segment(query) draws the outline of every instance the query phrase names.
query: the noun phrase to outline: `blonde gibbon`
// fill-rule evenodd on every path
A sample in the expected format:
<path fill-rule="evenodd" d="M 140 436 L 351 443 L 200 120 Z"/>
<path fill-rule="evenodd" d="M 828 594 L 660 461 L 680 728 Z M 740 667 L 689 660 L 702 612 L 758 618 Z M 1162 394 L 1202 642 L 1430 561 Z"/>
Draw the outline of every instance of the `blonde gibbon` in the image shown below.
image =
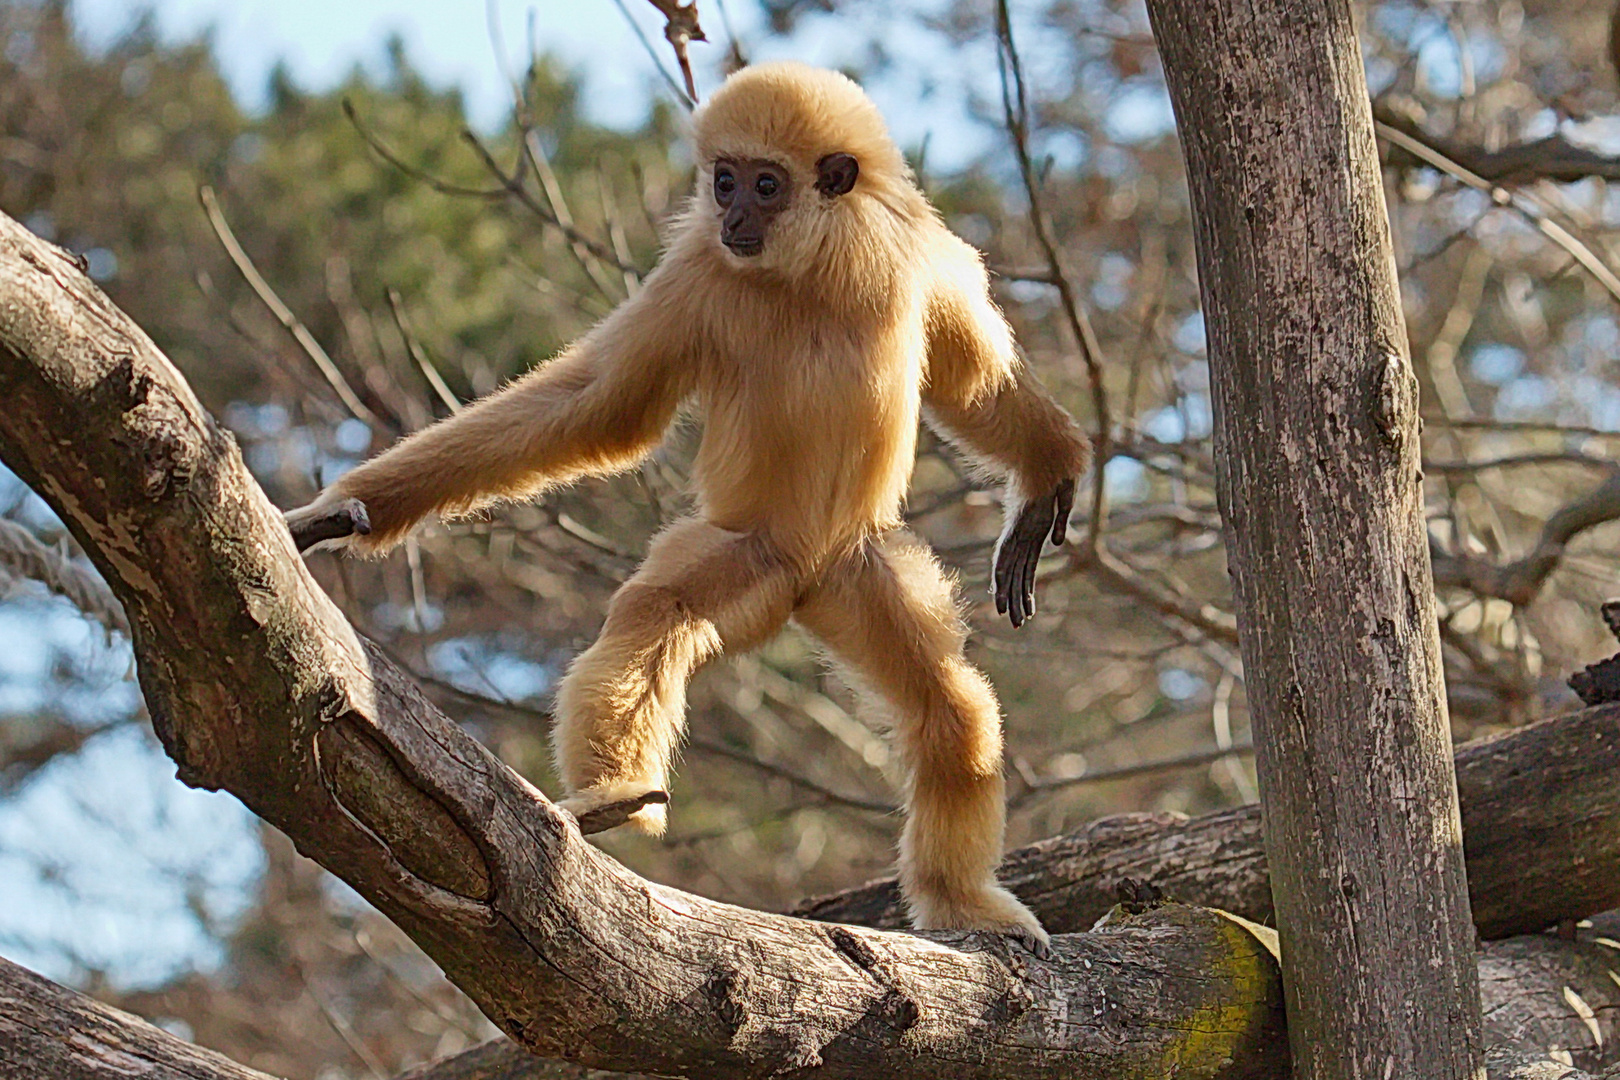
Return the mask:
<path fill-rule="evenodd" d="M 297 541 L 376 553 L 396 544 L 425 514 L 457 515 L 583 477 L 622 471 L 649 454 L 684 401 L 696 401 L 705 419 L 695 470 L 698 510 L 654 538 L 645 562 L 612 598 L 599 639 L 573 662 L 556 695 L 554 751 L 569 810 L 593 828 L 626 822 L 653 835 L 664 830 L 667 775 L 682 732 L 687 679 L 711 657 L 758 646 L 793 618 L 891 712 L 907 801 L 898 872 L 914 926 L 1007 932 L 1044 952 L 1047 936 L 1033 915 L 995 880 L 1005 830 L 999 705 L 985 677 L 963 659 L 965 627 L 951 577 L 900 525 L 921 417 L 1006 485 L 1006 525 L 992 561 L 996 606 L 1018 627 L 1033 611 L 1034 570 L 1045 538 L 1061 543 L 1089 444 L 1021 363 L 976 251 L 948 231 L 917 185 L 872 101 L 846 76 L 789 62 L 749 67 L 732 76 L 695 114 L 696 195 L 671 227 L 662 259 L 637 292 L 559 356 L 466 410 L 415 434 L 340 479 L 287 519 Z"/>

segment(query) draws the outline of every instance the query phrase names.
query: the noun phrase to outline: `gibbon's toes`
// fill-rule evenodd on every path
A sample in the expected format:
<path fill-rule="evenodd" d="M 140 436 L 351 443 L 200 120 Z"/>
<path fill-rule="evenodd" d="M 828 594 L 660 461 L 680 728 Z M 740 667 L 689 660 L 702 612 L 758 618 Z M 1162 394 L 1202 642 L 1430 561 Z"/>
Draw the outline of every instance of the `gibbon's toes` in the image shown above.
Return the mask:
<path fill-rule="evenodd" d="M 661 832 L 664 818 L 664 807 L 669 801 L 668 793 L 658 789 L 645 790 L 635 794 L 625 794 L 621 791 L 586 790 L 561 801 L 558 805 L 575 816 L 582 834 L 589 835 L 609 830 L 628 823 L 650 832 Z"/>
<path fill-rule="evenodd" d="M 360 500 L 349 498 L 328 506 L 322 506 L 319 501 L 287 513 L 284 518 L 301 554 L 324 542 L 339 540 L 356 535 L 370 535 L 371 529 L 367 509 Z"/>
<path fill-rule="evenodd" d="M 1045 959 L 1051 956 L 1049 936 L 1032 912 L 1010 892 L 998 885 L 989 885 L 971 899 L 952 902 L 936 900 L 918 896 L 909 898 L 913 924 L 916 929 L 956 929 L 994 932 L 1016 939 L 1038 957 Z"/>
<path fill-rule="evenodd" d="M 1049 936 L 1041 927 L 1033 931 L 1026 927 L 1019 927 L 1006 932 L 1008 936 L 1015 940 L 1040 960 L 1051 960 L 1054 954 L 1051 945 Z"/>

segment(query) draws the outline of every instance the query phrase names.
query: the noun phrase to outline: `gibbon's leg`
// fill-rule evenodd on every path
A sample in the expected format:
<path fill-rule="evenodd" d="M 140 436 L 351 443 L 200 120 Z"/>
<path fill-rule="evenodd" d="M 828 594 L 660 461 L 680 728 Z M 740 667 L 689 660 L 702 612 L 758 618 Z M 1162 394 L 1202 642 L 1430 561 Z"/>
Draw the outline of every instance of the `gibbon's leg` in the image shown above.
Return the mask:
<path fill-rule="evenodd" d="M 836 659 L 890 706 L 906 780 L 907 817 L 900 845 L 898 874 L 914 927 L 921 929 L 963 928 L 993 930 L 1018 936 L 1037 952 L 1045 952 L 1048 940 L 1036 917 L 994 879 L 1002 856 L 1005 815 L 1000 716 L 997 700 L 985 677 L 962 658 L 965 632 L 952 584 L 929 551 L 905 534 L 888 534 L 830 568 L 795 613 L 795 618 L 826 645 Z"/>
<path fill-rule="evenodd" d="M 653 540 L 647 560 L 611 599 L 606 622 L 596 642 L 575 659 L 557 692 L 553 738 L 554 759 L 569 794 L 561 803 L 591 832 L 626 823 L 654 836 L 664 831 L 667 773 L 684 725 L 686 683 L 698 667 L 725 649 L 748 650 L 775 633 L 790 615 L 797 577 L 760 537 L 724 530 L 700 520 L 690 519 L 675 524 Z"/>

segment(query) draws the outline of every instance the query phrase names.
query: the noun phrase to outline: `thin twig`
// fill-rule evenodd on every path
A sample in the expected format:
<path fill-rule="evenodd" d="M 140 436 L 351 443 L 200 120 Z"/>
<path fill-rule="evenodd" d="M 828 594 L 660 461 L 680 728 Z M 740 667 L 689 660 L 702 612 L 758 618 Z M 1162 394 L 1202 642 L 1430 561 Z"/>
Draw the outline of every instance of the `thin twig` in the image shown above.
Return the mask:
<path fill-rule="evenodd" d="M 649 0 L 666 18 L 664 33 L 674 52 L 685 83 L 686 93 L 690 102 L 695 104 L 698 98 L 688 51 L 690 41 L 708 41 L 699 23 L 697 4 L 696 0 L 690 0 L 684 5 L 678 0 Z"/>
<path fill-rule="evenodd" d="M 343 111 L 364 142 L 389 165 L 440 193 L 452 196 L 497 201 L 510 199 L 518 202 L 547 225 L 558 230 L 572 243 L 582 244 L 594 255 L 620 270 L 624 269 L 604 246 L 571 226 L 565 224 L 530 195 L 523 185 L 523 158 L 511 174 L 504 170 L 472 132 L 464 132 L 463 136 L 474 148 L 484 166 L 501 184 L 495 188 L 475 188 L 449 182 L 406 162 L 363 124 L 350 98 L 342 101 Z"/>
<path fill-rule="evenodd" d="M 578 235 L 565 194 L 534 129 L 530 127 L 524 131 L 521 145 L 524 158 L 533 169 L 540 182 L 551 212 L 568 235 Z M 596 246 L 573 241 L 570 245 L 570 251 L 578 264 L 605 297 L 616 303 L 618 298 L 614 288 L 601 269 L 601 262 L 606 261 L 625 276 L 626 281 L 640 277 L 629 262 L 614 258 L 603 261 Z"/>
<path fill-rule="evenodd" d="M 349 263 L 342 255 L 334 254 L 325 261 L 326 293 L 338 313 L 349 350 L 362 372 L 367 386 L 387 408 L 392 418 L 402 430 L 413 431 L 425 426 L 429 419 L 420 402 L 399 383 L 391 366 L 386 363 L 371 318 L 356 300 Z"/>
<path fill-rule="evenodd" d="M 660 75 L 679 104 L 689 112 L 695 108 L 695 89 L 689 94 L 668 70 L 653 44 L 629 10 L 623 0 L 612 0 L 638 39 Z M 687 79 L 690 84 L 689 73 Z"/>
<path fill-rule="evenodd" d="M 377 415 L 363 403 L 329 356 L 303 324 L 269 286 L 238 241 L 222 212 L 213 189 L 206 184 L 198 188 L 199 198 L 208 220 L 227 254 L 260 300 L 312 360 L 328 383 L 354 416 L 374 427 L 384 427 Z"/>
<path fill-rule="evenodd" d="M 346 1018 L 340 1015 L 330 1001 L 316 987 L 305 971 L 301 963 L 295 962 L 294 966 L 308 995 L 344 1043 L 375 1080 L 386 1080 L 387 1072 Z"/>
<path fill-rule="evenodd" d="M 1007 0 L 997 0 L 997 56 L 1005 118 L 1029 202 L 1031 227 L 1047 261 L 1051 283 L 1058 289 L 1061 303 L 1087 372 L 1096 424 L 1090 516 L 1083 548 L 1088 552 L 1096 552 L 1106 516 L 1104 472 L 1111 455 L 1111 418 L 1101 362 L 1101 348 L 1088 317 L 1065 270 L 1042 206 L 1040 182 L 1029 153 L 1029 109 L 1024 74 L 1013 38 Z"/>
<path fill-rule="evenodd" d="M 689 741 L 690 748 L 744 765 L 816 794 L 829 802 L 858 810 L 883 814 L 895 813 L 899 808 L 894 805 L 847 795 L 834 791 L 788 768 L 733 749 L 720 742 L 696 736 Z"/>
<path fill-rule="evenodd" d="M 412 980 L 399 971 L 371 945 L 369 932 L 363 929 L 357 929 L 352 936 L 355 944 L 407 994 L 421 1005 L 475 1041 L 483 1039 L 486 1035 L 457 1011 L 430 997 L 417 987 Z"/>
<path fill-rule="evenodd" d="M 1200 603 L 1154 581 L 1103 545 L 1099 545 L 1097 552 L 1087 565 L 1092 573 L 1142 599 L 1163 616 L 1171 616 L 1221 642 L 1234 643 L 1238 640 L 1236 620 L 1232 615 L 1206 603 Z"/>
<path fill-rule="evenodd" d="M 1227 747 L 1214 747 L 1169 758 L 1129 765 L 1091 771 L 1072 777 L 1027 781 L 1025 789 L 1010 802 L 1017 804 L 1037 795 L 1082 785 L 1130 778 L 1162 772 L 1205 765 L 1254 752 L 1253 744 L 1244 742 L 1233 744 Z"/>
<path fill-rule="evenodd" d="M 1575 451 L 1524 453 L 1474 461 L 1425 461 L 1422 466 L 1425 473 L 1449 474 L 1470 473 L 1496 469 L 1563 464 L 1576 465 L 1589 468 L 1610 469 L 1616 464 L 1612 459 Z"/>
<path fill-rule="evenodd" d="M 67 554 L 52 549 L 21 524 L 5 518 L 0 518 L 0 592 L 7 583 L 7 577 L 37 581 L 50 591 L 67 599 L 87 617 L 99 623 L 108 631 L 130 637 L 130 626 L 125 611 L 110 589 L 98 576 L 74 563 Z"/>
<path fill-rule="evenodd" d="M 367 128 L 359 118 L 352 100 L 346 97 L 341 102 L 342 111 L 365 143 L 388 164 L 405 175 L 427 185 L 439 193 L 457 197 L 474 198 L 500 202 L 510 197 L 511 193 L 506 184 L 496 188 L 475 188 L 453 183 L 433 175 L 403 160 Z"/>
<path fill-rule="evenodd" d="M 460 412 L 463 406 L 457 397 L 450 389 L 422 348 L 411 328 L 403 308 L 403 302 L 397 290 L 389 287 L 386 295 L 395 324 L 406 346 L 407 350 L 436 394 L 452 414 Z"/>
<path fill-rule="evenodd" d="M 1620 439 L 1620 431 L 1587 425 L 1567 425 L 1551 421 L 1505 421 L 1482 418 L 1452 418 L 1440 415 L 1425 414 L 1421 417 L 1425 426 L 1430 426 L 1481 430 L 1506 433 L 1544 433 L 1595 438 Z"/>
<path fill-rule="evenodd" d="M 1539 594 L 1546 581 L 1562 562 L 1568 544 L 1581 532 L 1620 518 L 1620 468 L 1616 468 L 1600 485 L 1563 506 L 1548 518 L 1533 549 L 1520 559 L 1502 566 L 1464 553 L 1447 552 L 1431 537 L 1431 559 L 1436 587 L 1460 587 L 1480 596 L 1506 600 L 1517 607 L 1525 607 Z"/>
<path fill-rule="evenodd" d="M 1551 218 L 1547 209 L 1531 196 L 1496 185 L 1472 172 L 1421 140 L 1386 123 L 1375 121 L 1375 129 L 1380 136 L 1468 186 L 1487 195 L 1497 205 L 1515 210 L 1549 239 L 1568 253 L 1600 283 L 1616 301 L 1620 301 L 1620 279 L 1588 246 Z"/>

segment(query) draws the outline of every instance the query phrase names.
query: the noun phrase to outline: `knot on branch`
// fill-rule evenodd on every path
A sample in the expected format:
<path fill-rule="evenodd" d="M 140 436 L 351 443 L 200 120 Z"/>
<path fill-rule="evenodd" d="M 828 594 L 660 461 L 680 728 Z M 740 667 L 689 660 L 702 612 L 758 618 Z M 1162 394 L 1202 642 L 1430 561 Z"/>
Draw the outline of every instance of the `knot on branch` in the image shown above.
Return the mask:
<path fill-rule="evenodd" d="M 909 1030 L 919 1022 L 921 1015 L 920 1008 L 914 997 L 903 989 L 897 976 L 875 949 L 850 930 L 841 926 L 834 926 L 827 931 L 829 939 L 834 948 L 855 966 L 865 972 L 885 991 L 873 1011 L 884 1022 L 898 1031 Z"/>
<path fill-rule="evenodd" d="M 1399 452 L 1411 443 L 1418 414 L 1418 386 L 1416 376 L 1400 350 L 1386 347 L 1381 360 L 1375 368 L 1376 385 L 1373 400 L 1374 420 L 1382 436 Z"/>

